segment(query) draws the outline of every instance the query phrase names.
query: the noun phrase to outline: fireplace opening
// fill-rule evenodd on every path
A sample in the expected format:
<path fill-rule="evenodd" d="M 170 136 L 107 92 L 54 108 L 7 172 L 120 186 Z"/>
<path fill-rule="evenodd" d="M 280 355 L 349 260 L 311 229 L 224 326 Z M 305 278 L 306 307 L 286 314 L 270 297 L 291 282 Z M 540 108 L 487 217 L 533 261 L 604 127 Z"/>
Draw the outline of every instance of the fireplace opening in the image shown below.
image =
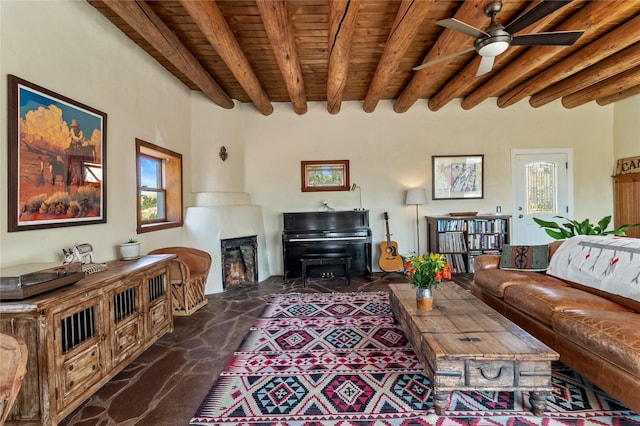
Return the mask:
<path fill-rule="evenodd" d="M 248 236 L 221 240 L 221 255 L 222 279 L 223 289 L 244 284 L 257 284 L 258 280 L 257 241 L 257 236 Z"/>

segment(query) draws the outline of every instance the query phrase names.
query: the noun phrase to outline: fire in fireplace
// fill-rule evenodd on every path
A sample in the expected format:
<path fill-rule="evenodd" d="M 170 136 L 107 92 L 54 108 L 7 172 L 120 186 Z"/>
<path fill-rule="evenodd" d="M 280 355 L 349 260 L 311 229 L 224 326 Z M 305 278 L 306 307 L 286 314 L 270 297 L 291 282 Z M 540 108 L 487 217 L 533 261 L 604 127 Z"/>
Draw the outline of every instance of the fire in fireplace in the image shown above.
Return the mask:
<path fill-rule="evenodd" d="M 248 283 L 251 284 L 257 284 L 258 280 L 257 241 L 257 236 L 247 236 L 238 238 L 224 239 L 221 240 L 221 262 L 223 283 L 223 289 L 230 287 Z"/>

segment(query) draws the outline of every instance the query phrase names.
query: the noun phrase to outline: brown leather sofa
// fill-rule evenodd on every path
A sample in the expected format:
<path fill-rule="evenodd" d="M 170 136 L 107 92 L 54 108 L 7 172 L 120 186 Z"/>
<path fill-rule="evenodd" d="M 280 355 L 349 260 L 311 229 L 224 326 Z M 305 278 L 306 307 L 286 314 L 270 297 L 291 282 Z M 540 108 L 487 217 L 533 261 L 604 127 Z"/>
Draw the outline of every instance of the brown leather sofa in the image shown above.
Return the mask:
<path fill-rule="evenodd" d="M 560 360 L 603 390 L 640 414 L 640 302 L 580 284 L 563 280 L 539 272 L 499 269 L 500 255 L 480 255 L 475 260 L 472 293 L 477 297 L 559 353 Z M 560 243 L 551 243 L 549 252 L 552 257 Z"/>

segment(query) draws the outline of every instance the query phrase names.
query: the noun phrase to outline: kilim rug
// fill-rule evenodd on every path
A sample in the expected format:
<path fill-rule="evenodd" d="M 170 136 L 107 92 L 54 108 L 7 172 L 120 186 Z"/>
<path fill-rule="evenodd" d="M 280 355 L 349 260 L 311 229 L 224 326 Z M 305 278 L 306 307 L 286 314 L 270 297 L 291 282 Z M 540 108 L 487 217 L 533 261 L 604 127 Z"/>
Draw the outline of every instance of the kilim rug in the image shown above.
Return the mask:
<path fill-rule="evenodd" d="M 452 392 L 446 415 L 439 418 L 434 412 L 429 382 L 402 329 L 395 323 L 386 292 L 336 294 L 290 294 L 273 296 L 191 420 L 191 425 L 281 425 L 300 426 L 329 425 L 545 425 L 553 426 L 574 425 L 640 425 L 640 417 L 562 364 L 554 362 L 552 378 L 554 390 L 549 397 L 544 418 L 530 414 L 527 392 Z"/>

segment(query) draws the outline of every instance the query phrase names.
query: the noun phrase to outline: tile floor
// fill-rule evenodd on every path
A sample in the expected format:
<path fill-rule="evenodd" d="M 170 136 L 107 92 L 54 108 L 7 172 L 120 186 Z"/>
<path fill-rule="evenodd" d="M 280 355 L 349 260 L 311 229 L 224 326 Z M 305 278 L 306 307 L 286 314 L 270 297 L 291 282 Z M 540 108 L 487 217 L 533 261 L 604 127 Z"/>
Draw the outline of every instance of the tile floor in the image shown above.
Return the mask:
<path fill-rule="evenodd" d="M 209 303 L 189 317 L 174 317 L 174 331 L 166 335 L 145 352 L 63 421 L 61 425 L 119 425 L 128 426 L 139 425 L 168 426 L 187 425 L 213 383 L 235 351 L 251 325 L 259 315 L 270 295 L 279 293 L 306 292 L 386 291 L 389 283 L 407 281 L 406 277 L 398 273 L 383 274 L 379 273 L 371 280 L 361 277 L 352 277 L 350 288 L 342 278 L 328 279 L 311 279 L 305 289 L 299 279 L 294 279 L 285 284 L 281 276 L 274 276 L 257 285 L 241 285 L 222 293 L 208 296 Z M 455 281 L 468 288 L 471 276 L 457 276 Z"/>

